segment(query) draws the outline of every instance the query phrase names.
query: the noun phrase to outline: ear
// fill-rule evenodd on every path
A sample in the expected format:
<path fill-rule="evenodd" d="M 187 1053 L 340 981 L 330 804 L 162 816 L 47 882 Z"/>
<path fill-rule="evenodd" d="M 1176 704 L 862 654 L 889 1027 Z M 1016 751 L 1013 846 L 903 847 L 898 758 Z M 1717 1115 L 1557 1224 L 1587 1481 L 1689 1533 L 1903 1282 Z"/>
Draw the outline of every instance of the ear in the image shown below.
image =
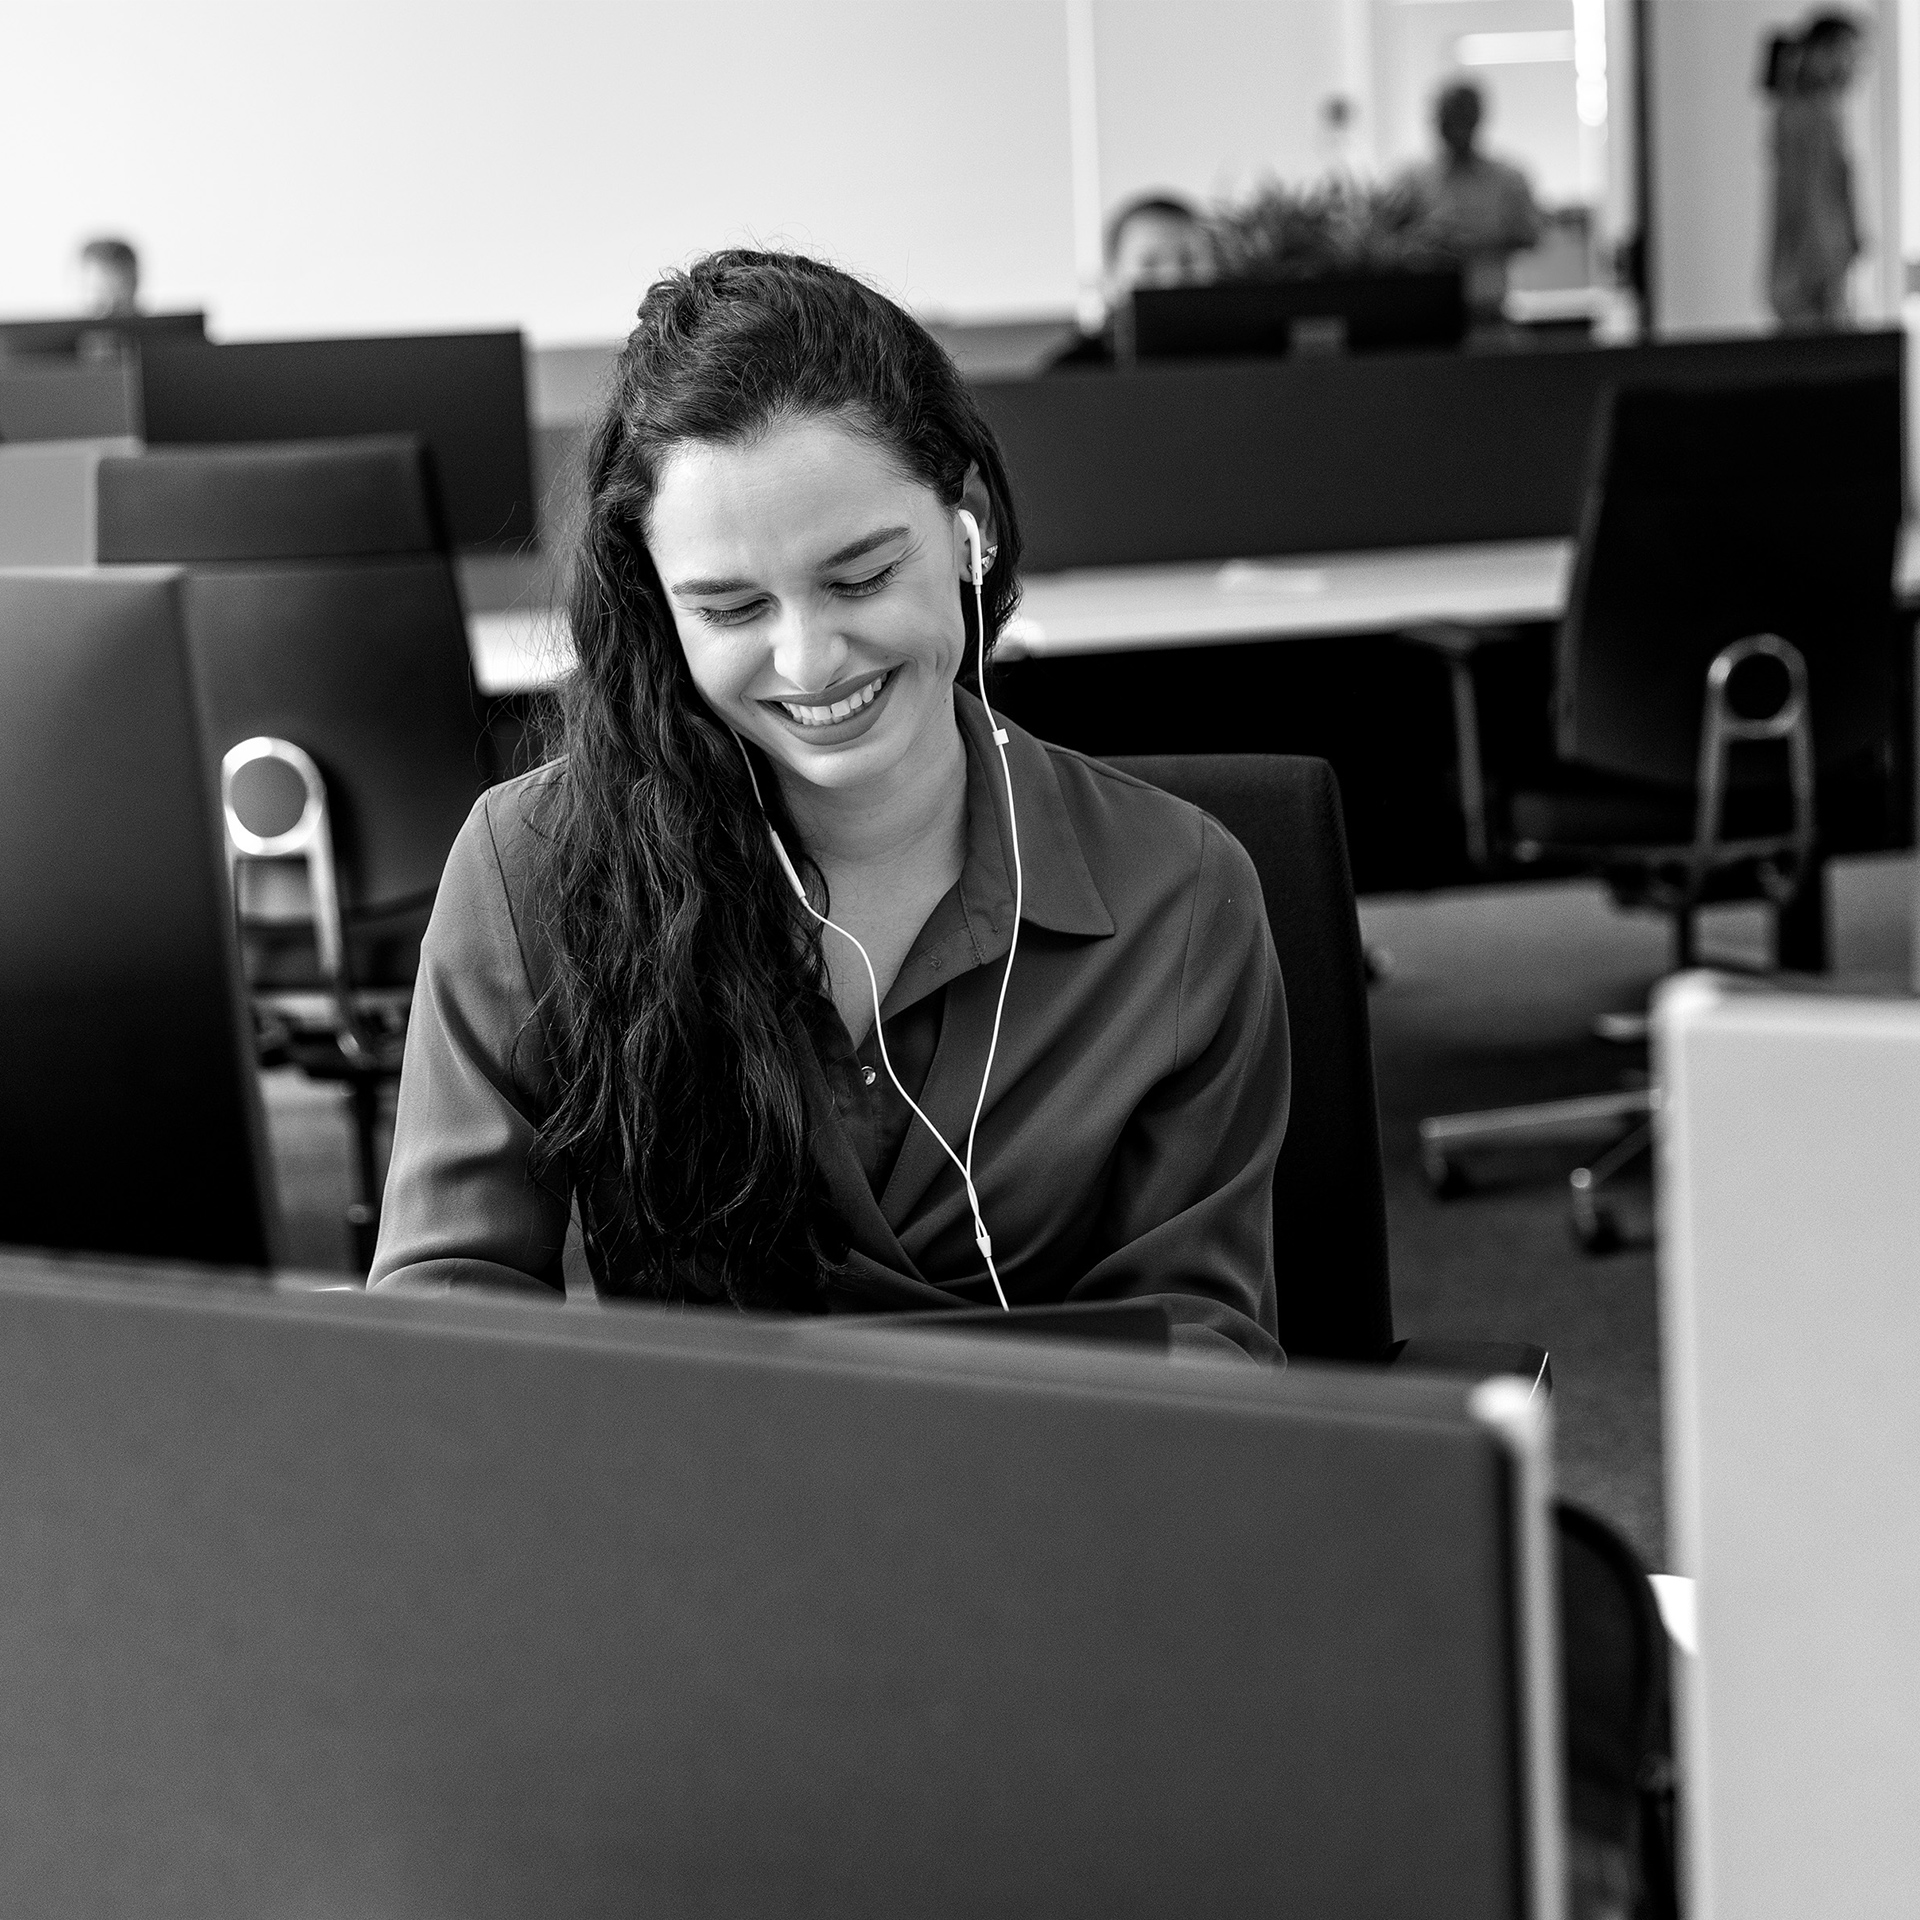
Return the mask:
<path fill-rule="evenodd" d="M 1000 537 L 990 495 L 976 465 L 970 462 L 957 506 L 972 513 L 980 529 L 983 548 L 992 549 L 998 545 Z M 971 579 L 967 537 L 955 513 L 954 528 L 957 572 L 962 579 Z"/>

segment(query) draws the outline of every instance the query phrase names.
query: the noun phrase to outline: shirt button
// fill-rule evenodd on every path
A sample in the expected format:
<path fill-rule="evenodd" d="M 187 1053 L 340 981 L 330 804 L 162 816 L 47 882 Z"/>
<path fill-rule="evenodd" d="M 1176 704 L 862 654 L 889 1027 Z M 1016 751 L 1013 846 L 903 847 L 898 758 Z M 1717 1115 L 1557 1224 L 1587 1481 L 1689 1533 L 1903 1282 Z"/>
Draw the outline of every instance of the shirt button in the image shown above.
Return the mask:
<path fill-rule="evenodd" d="M 874 1086 L 877 1076 L 876 1070 L 870 1066 L 862 1067 L 862 1078 L 865 1085 L 869 1087 Z"/>

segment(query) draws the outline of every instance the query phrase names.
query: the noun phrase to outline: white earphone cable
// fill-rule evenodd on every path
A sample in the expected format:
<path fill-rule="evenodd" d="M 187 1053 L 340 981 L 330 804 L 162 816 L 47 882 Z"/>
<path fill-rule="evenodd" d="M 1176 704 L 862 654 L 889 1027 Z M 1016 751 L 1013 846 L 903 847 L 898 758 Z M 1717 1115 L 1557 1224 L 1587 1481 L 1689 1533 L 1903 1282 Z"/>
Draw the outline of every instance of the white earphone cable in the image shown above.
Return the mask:
<path fill-rule="evenodd" d="M 1011 1311 L 998 1271 L 972 1171 L 975 1142 L 998 1044 L 1007 993 L 1017 946 L 1024 890 L 1012 777 L 1006 750 L 1008 735 L 994 717 L 986 695 L 985 628 L 983 598 L 984 571 L 977 527 L 970 514 L 962 514 L 969 528 L 979 641 L 978 650 L 980 694 L 1000 757 L 1008 796 L 1010 833 L 1013 845 L 1015 889 L 1014 920 L 981 1083 L 962 1159 L 900 1081 L 886 1045 L 877 974 L 868 952 L 858 938 L 817 909 L 769 818 L 767 825 L 777 859 L 806 912 L 824 928 L 845 938 L 859 954 L 868 977 L 875 1010 L 875 1037 L 888 1078 L 904 1102 L 927 1129 L 960 1174 L 975 1228 L 975 1238 L 1001 1309 Z M 764 800 L 745 740 L 736 733 L 757 802 L 765 816 Z"/>

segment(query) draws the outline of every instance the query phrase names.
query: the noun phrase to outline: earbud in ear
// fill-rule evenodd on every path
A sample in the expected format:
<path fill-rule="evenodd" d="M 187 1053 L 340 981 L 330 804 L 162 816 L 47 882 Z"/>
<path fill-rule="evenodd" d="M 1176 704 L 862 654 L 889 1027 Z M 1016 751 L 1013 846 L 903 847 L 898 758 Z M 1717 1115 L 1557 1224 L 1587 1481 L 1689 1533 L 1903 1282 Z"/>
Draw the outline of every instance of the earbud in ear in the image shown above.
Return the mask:
<path fill-rule="evenodd" d="M 966 533 L 969 545 L 971 560 L 971 581 L 977 587 L 983 585 L 985 565 L 980 529 L 974 516 L 968 509 L 958 509 L 958 517 Z"/>

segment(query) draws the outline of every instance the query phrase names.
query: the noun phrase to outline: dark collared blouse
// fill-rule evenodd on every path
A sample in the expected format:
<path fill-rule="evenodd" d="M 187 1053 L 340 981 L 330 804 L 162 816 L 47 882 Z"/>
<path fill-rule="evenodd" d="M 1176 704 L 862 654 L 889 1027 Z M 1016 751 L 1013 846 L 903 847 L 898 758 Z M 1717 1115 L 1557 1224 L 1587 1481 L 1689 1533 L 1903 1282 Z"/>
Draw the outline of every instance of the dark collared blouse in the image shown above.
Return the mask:
<path fill-rule="evenodd" d="M 1013 1302 L 1162 1297 L 1184 1345 L 1231 1342 L 1255 1355 L 1277 1355 L 1271 1183 L 1288 1113 L 1288 1038 L 1281 978 L 1251 861 L 1219 823 L 1161 791 L 1008 727 L 1025 885 L 1023 924 L 973 1168 L 1002 1280 Z M 533 911 L 541 844 L 527 817 L 550 766 L 491 790 L 477 804 L 451 854 L 422 950 L 373 1283 L 381 1285 L 560 1287 L 568 1205 L 529 1179 L 526 1156 L 551 1098 L 537 1050 L 516 1046 L 548 971 Z M 816 1156 L 853 1250 L 829 1305 L 866 1310 L 991 1299 L 958 1172 L 891 1087 L 873 1033 L 855 1050 L 831 1003 L 821 999 L 805 1053 Z M 882 1005 L 886 1042 L 900 1079 L 960 1152 L 978 1093 L 1014 912 L 1005 787 L 983 710 L 964 691 L 955 695 L 970 767 L 963 875 L 925 922 Z"/>

